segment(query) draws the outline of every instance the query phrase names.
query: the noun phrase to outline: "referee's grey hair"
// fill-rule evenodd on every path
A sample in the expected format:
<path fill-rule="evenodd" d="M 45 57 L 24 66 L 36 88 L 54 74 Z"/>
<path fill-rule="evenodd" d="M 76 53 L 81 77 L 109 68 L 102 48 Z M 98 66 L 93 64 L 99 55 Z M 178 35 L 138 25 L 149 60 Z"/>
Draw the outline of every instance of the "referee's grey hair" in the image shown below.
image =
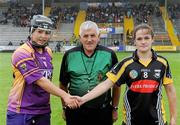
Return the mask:
<path fill-rule="evenodd" d="M 83 32 L 83 30 L 87 30 L 90 29 L 95 28 L 95 29 L 97 33 L 98 36 L 99 34 L 99 29 L 96 23 L 92 21 L 86 21 L 82 23 L 80 27 L 79 35 L 82 36 Z"/>

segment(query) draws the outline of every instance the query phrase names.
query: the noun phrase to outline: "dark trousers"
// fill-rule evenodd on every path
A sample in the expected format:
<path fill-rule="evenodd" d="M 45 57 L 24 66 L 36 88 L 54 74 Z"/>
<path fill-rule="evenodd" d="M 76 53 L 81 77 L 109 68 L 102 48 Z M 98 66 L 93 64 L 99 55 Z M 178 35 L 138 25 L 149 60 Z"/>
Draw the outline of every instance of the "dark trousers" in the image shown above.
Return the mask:
<path fill-rule="evenodd" d="M 37 115 L 25 114 L 16 113 L 11 111 L 7 111 L 7 117 L 6 121 L 7 123 L 5 124 L 10 125 L 50 125 L 50 113 Z"/>
<path fill-rule="evenodd" d="M 112 106 L 108 105 L 110 106 L 104 107 L 106 108 L 96 109 L 82 107 L 77 109 L 68 109 L 67 107 L 66 112 L 66 125 L 110 125 L 114 124 L 112 122 Z"/>

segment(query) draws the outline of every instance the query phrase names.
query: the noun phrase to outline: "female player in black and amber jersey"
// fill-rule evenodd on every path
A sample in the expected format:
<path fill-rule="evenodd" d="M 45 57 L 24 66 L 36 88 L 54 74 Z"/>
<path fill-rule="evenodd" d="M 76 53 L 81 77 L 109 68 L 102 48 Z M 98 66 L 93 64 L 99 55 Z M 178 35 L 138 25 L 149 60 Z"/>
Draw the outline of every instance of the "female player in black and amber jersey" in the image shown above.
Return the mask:
<path fill-rule="evenodd" d="M 170 68 L 168 62 L 164 57 L 157 55 L 155 51 L 152 48 L 152 43 L 154 42 L 153 37 L 154 36 L 151 27 L 146 24 L 139 24 L 134 30 L 133 37 L 136 48 L 136 50 L 131 57 L 126 58 L 113 67 L 107 74 L 108 79 L 100 84 L 90 92 L 81 98 L 79 98 L 80 103 L 86 102 L 93 98 L 94 98 L 106 91 L 115 84 L 119 86 L 125 83 L 126 87 L 124 98 L 123 111 L 123 121 L 122 125 L 167 125 L 167 121 L 165 115 L 162 96 L 162 85 L 165 88 L 168 99 L 170 114 L 170 122 L 169 120 L 170 125 L 176 125 L 177 114 L 176 109 L 176 94 L 172 79 L 171 74 Z"/>

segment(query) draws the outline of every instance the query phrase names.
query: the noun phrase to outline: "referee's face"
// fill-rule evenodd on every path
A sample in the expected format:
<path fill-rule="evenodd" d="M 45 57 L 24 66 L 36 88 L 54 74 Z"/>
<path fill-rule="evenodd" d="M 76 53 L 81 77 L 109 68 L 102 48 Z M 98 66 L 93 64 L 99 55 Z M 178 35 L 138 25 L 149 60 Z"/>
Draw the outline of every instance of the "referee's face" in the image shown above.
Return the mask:
<path fill-rule="evenodd" d="M 83 32 L 81 36 L 80 35 L 80 40 L 83 46 L 85 52 L 87 55 L 91 54 L 89 55 L 93 54 L 94 51 L 99 41 L 99 36 L 94 28 L 90 28 L 92 29 L 83 30 Z"/>
<path fill-rule="evenodd" d="M 135 43 L 136 47 L 139 52 L 144 53 L 151 51 L 152 43 L 153 43 L 153 39 L 151 34 L 148 29 L 139 29 L 136 33 Z"/>

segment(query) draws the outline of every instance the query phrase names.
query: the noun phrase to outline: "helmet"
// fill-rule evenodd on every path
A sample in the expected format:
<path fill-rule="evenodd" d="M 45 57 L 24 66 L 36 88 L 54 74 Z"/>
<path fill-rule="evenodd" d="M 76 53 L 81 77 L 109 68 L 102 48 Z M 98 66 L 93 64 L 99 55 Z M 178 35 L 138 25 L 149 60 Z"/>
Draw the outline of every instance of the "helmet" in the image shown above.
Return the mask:
<path fill-rule="evenodd" d="M 45 16 L 41 15 L 34 15 L 32 19 L 31 20 L 31 25 L 30 23 L 31 27 L 32 28 L 36 28 L 34 29 L 39 28 L 43 30 L 47 30 L 49 31 L 53 30 L 53 23 L 51 19 Z"/>
<path fill-rule="evenodd" d="M 45 16 L 41 15 L 34 15 L 32 19 L 31 18 L 30 29 L 30 34 L 32 34 L 37 28 L 40 29 L 51 32 L 54 28 L 53 27 L 53 23 L 51 19 Z M 44 45 L 40 45 L 38 44 L 34 41 L 32 41 L 32 44 L 34 47 L 43 48 L 48 45 L 47 41 Z"/>

